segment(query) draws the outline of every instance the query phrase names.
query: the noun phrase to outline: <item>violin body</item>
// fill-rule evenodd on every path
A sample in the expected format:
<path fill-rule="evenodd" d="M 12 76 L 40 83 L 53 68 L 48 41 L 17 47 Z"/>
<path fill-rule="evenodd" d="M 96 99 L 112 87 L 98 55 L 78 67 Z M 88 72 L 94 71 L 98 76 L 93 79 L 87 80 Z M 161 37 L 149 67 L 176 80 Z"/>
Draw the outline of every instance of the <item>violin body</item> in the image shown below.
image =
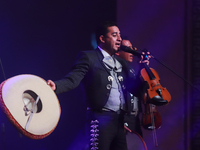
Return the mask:
<path fill-rule="evenodd" d="M 152 104 L 146 104 L 145 107 L 145 112 L 142 116 L 142 126 L 145 127 L 143 128 L 148 130 L 159 129 L 161 127 L 162 123 L 162 121 L 160 113 L 156 110 L 156 106 Z"/>
<path fill-rule="evenodd" d="M 142 120 L 142 126 L 146 129 L 151 130 L 158 129 L 161 127 L 162 121 L 160 113 L 156 110 L 156 106 L 160 106 L 168 104 L 171 100 L 171 96 L 167 89 L 161 86 L 160 82 L 160 78 L 158 74 L 154 69 L 150 68 L 145 64 L 144 63 L 144 67 L 140 72 L 142 79 L 148 83 L 148 88 L 144 94 L 144 99 L 145 113 L 143 113 Z"/>
<path fill-rule="evenodd" d="M 147 89 L 147 93 L 148 99 L 147 97 L 147 102 L 151 103 L 157 106 L 165 105 L 169 103 L 171 100 L 171 96 L 167 89 L 161 86 L 160 82 L 160 79 L 157 72 L 153 69 L 152 68 L 148 68 L 148 66 L 144 66 L 146 67 L 141 70 L 141 75 L 143 79 L 143 80 L 148 82 L 149 88 Z"/>

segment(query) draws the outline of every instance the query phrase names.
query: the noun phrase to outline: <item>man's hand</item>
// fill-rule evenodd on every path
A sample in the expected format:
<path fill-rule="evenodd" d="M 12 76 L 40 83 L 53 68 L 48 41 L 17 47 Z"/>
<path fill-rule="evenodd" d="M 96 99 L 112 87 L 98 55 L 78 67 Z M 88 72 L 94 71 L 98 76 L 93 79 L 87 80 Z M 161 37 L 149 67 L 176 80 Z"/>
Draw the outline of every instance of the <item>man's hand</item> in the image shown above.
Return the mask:
<path fill-rule="evenodd" d="M 55 84 L 52 80 L 48 80 L 47 82 L 47 86 L 48 84 L 52 89 L 53 90 L 57 89 L 56 88 L 56 85 Z"/>
<path fill-rule="evenodd" d="M 143 52 L 141 53 L 144 55 L 141 55 L 141 61 L 140 59 L 139 63 L 147 63 L 145 64 L 149 65 L 149 60 L 151 57 L 150 52 L 145 52 L 147 53 Z M 146 56 L 145 58 L 143 57 Z"/>

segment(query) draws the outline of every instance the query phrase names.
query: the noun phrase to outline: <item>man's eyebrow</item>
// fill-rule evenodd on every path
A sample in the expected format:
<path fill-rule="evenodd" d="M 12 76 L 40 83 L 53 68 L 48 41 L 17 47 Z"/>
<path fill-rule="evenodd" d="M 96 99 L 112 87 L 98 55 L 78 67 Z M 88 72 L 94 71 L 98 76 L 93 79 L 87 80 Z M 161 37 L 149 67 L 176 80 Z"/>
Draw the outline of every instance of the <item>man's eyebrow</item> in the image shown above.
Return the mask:
<path fill-rule="evenodd" d="M 117 34 L 117 32 L 113 32 L 112 34 Z"/>

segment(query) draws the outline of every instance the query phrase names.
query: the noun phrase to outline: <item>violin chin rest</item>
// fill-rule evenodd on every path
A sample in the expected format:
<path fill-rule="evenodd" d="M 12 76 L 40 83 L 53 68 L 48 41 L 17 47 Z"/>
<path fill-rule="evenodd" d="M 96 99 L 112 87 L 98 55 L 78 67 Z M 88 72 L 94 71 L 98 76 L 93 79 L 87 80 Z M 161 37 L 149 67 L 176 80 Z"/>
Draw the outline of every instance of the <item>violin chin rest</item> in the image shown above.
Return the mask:
<path fill-rule="evenodd" d="M 149 103 L 153 104 L 157 106 L 162 106 L 168 104 L 168 101 L 163 99 L 158 95 L 156 96 L 155 96 L 151 99 L 148 100 L 148 104 Z"/>

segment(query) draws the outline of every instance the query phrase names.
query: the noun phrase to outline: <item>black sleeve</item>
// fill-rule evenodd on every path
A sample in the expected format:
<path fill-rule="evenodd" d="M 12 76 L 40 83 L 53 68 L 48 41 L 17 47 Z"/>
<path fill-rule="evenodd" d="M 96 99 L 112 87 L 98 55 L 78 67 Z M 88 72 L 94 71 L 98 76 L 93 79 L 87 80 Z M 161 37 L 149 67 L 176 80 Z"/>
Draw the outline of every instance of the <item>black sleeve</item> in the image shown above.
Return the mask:
<path fill-rule="evenodd" d="M 57 94 L 65 92 L 75 88 L 79 85 L 81 81 L 84 77 L 86 73 L 87 73 L 89 69 L 90 63 L 89 59 L 86 53 L 84 52 L 79 52 L 79 53 L 76 59 L 75 63 L 72 68 L 70 72 L 62 79 L 57 81 L 55 81 L 56 87 L 55 93 Z"/>

